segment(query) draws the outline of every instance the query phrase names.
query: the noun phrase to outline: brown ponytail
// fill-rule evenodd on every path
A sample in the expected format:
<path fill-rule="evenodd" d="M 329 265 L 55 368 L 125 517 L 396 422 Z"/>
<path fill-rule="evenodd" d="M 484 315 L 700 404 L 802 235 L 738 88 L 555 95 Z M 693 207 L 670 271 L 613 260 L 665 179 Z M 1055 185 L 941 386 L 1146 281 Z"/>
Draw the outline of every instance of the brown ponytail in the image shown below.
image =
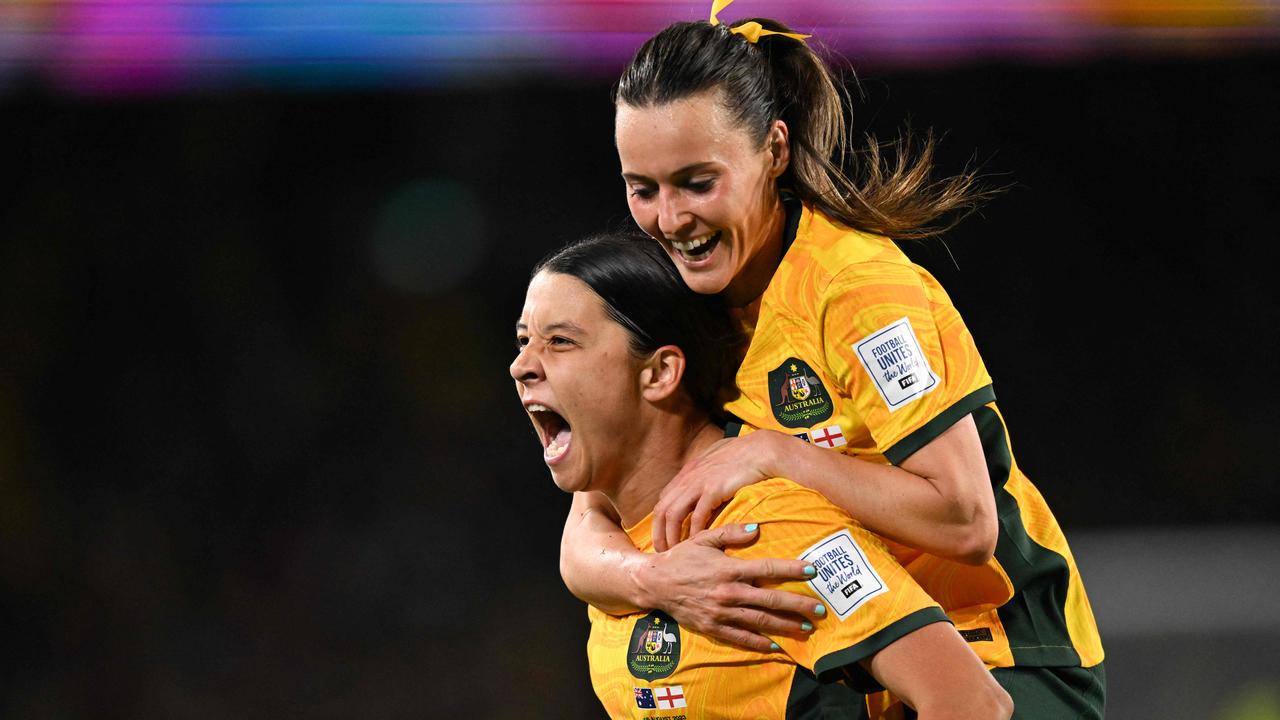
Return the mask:
<path fill-rule="evenodd" d="M 753 44 L 723 25 L 685 22 L 673 24 L 645 43 L 624 71 L 614 92 L 614 101 L 637 107 L 659 105 L 713 89 L 722 90 L 722 100 L 733 118 L 761 143 L 775 120 L 781 119 L 788 126 L 791 145 L 791 164 L 779 183 L 830 218 L 849 227 L 898 239 L 920 239 L 942 234 L 997 191 L 980 187 L 973 171 L 936 181 L 931 179 L 935 141 L 928 133 L 916 152 L 908 132 L 889 145 L 890 157 L 882 155 L 882 145 L 869 136 L 863 148 L 850 154 L 844 98 L 828 66 L 806 43 L 779 35 L 766 35 Z M 733 27 L 755 20 L 770 31 L 791 32 L 786 25 L 766 17 L 738 21 Z"/>

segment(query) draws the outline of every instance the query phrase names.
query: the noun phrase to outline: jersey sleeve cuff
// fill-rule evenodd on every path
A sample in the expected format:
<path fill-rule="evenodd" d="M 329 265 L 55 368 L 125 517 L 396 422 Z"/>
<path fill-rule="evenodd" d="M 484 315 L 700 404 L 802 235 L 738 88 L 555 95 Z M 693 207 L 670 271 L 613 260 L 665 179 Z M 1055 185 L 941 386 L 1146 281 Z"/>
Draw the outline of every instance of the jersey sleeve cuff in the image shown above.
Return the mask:
<path fill-rule="evenodd" d="M 993 385 L 989 384 L 972 392 L 959 400 L 919 428 L 914 431 L 885 451 L 884 455 L 893 465 L 899 465 L 917 451 L 967 415 L 987 404 L 996 401 Z"/>
<path fill-rule="evenodd" d="M 951 622 L 939 606 L 930 606 L 916 611 L 894 622 L 854 645 L 828 654 L 820 658 L 814 665 L 815 674 L 821 682 L 831 682 L 847 677 L 852 687 L 863 693 L 879 692 L 884 689 L 858 662 L 874 655 L 902 637 L 922 627 L 938 622 Z"/>

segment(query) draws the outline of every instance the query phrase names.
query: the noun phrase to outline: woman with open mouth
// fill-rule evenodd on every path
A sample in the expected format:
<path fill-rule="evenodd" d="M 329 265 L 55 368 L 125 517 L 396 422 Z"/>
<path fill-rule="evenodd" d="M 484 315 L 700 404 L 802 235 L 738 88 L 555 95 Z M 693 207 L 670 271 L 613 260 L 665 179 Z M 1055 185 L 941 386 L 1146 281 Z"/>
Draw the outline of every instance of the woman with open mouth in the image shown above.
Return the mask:
<path fill-rule="evenodd" d="M 895 163 L 883 162 L 874 141 L 854 156 L 862 165 L 851 177 L 842 168 L 848 127 L 832 73 L 801 36 L 775 20 L 755 19 L 724 26 L 715 17 L 729 1 L 715 0 L 710 23 L 677 22 L 647 41 L 624 71 L 615 91 L 615 139 L 632 218 L 662 247 L 692 291 L 724 299 L 751 336 L 726 404 L 732 437 L 690 460 L 662 492 L 652 518 L 655 556 L 634 552 L 595 494 L 578 493 L 566 524 L 561 563 L 566 583 L 577 596 L 608 612 L 655 606 L 704 634 L 764 651 L 805 612 L 793 596 L 757 587 L 762 568 L 733 561 L 715 547 L 743 539 L 730 533 L 717 542 L 700 532 L 723 502 L 751 484 L 781 476 L 818 492 L 889 543 L 897 559 L 950 616 L 971 648 L 1012 696 L 1020 718 L 1103 717 L 1104 705 L 1103 649 L 1078 569 L 1061 529 L 1041 494 L 1016 463 L 990 378 L 972 337 L 946 292 L 925 269 L 911 262 L 894 242 L 939 235 L 984 197 L 971 175 L 932 180 L 929 141 L 914 161 L 901 141 Z M 774 577 L 796 572 L 789 559 L 769 565 Z M 885 696 L 876 712 L 892 712 L 897 699 Z"/>
<path fill-rule="evenodd" d="M 747 562 L 774 556 L 798 558 L 807 581 L 787 581 L 782 587 L 807 601 L 816 619 L 777 636 L 765 653 L 739 648 L 687 628 L 661 611 L 646 609 L 614 616 L 591 607 L 588 652 L 593 687 L 611 718 L 772 718 L 861 716 L 865 693 L 888 687 L 924 718 L 1009 718 L 1013 704 L 932 600 L 893 557 L 884 543 L 818 494 L 779 477 L 745 487 L 712 515 L 709 532 L 735 532 L 754 541 L 730 552 Z M 692 294 L 659 248 L 641 236 L 616 235 L 592 238 L 559 251 L 536 267 L 516 329 L 518 354 L 509 368 L 556 485 L 566 492 L 596 495 L 635 553 L 652 554 L 651 515 L 662 490 L 687 462 L 722 440 L 723 428 L 716 422 L 723 369 L 736 344 L 732 324 L 717 298 Z"/>

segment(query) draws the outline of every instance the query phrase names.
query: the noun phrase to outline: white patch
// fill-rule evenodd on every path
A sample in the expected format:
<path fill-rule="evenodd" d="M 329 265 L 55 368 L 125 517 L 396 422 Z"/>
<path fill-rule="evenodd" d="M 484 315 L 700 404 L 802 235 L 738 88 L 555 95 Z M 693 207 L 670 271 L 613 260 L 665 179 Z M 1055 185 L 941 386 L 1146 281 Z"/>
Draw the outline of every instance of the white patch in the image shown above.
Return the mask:
<path fill-rule="evenodd" d="M 843 620 L 866 601 L 889 590 L 848 530 L 842 530 L 829 536 L 811 547 L 799 558 L 814 566 L 817 576 L 808 582 L 823 600 L 830 611 Z"/>
<path fill-rule="evenodd" d="M 923 396 L 938 386 L 939 378 L 931 370 L 908 318 L 903 318 L 867 336 L 852 347 L 891 412 Z"/>
<path fill-rule="evenodd" d="M 833 448 L 846 445 L 846 441 L 843 435 L 840 425 L 837 424 L 824 427 L 812 433 L 812 443 L 819 446 L 829 448 Z"/>
<path fill-rule="evenodd" d="M 663 687 L 657 687 L 653 689 L 657 709 L 671 709 L 687 707 L 687 701 L 684 694 L 684 688 L 680 685 Z"/>

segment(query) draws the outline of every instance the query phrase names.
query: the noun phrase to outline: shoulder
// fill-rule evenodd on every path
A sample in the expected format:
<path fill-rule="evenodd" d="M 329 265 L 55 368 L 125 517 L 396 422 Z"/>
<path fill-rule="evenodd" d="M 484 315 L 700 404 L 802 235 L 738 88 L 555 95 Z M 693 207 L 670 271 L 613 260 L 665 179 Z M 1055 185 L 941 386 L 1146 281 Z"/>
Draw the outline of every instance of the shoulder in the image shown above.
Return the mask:
<path fill-rule="evenodd" d="M 797 229 L 795 241 L 784 256 L 782 264 L 794 277 L 807 279 L 808 291 L 826 299 L 885 284 L 915 286 L 923 286 L 923 269 L 913 263 L 891 239 L 844 226 L 832 220 L 819 211 L 806 206 Z"/>
<path fill-rule="evenodd" d="M 733 523 L 787 523 L 852 525 L 856 523 L 847 513 L 817 492 L 784 478 L 773 478 L 741 488 L 721 511 L 714 524 L 716 526 Z"/>
<path fill-rule="evenodd" d="M 797 229 L 795 246 L 803 249 L 805 255 L 824 266 L 833 274 L 837 273 L 848 267 L 868 263 L 888 263 L 898 265 L 910 265 L 910 261 L 894 241 L 886 237 L 848 227 L 828 217 L 819 210 L 806 206 Z"/>

